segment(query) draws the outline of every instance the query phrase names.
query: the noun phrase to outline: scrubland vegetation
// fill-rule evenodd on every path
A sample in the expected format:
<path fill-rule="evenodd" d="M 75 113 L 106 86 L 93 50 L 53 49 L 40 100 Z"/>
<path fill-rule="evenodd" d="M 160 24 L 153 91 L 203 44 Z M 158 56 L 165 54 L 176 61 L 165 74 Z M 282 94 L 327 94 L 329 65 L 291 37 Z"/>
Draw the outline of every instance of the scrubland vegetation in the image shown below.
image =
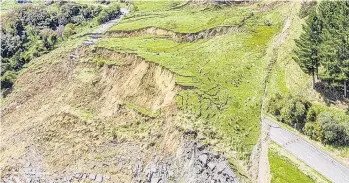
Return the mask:
<path fill-rule="evenodd" d="M 119 15 L 119 7 L 116 5 L 112 5 L 108 7 L 104 7 L 91 5 L 90 6 L 73 3 L 59 2 L 61 3 L 50 3 L 45 5 L 43 3 L 27 4 L 16 7 L 2 16 L 1 37 L 1 86 L 2 90 L 11 88 L 18 73 L 24 66 L 34 58 L 46 53 L 55 48 L 57 44 L 62 43 L 71 36 L 82 31 L 83 30 L 103 23 Z"/>
<path fill-rule="evenodd" d="M 277 95 L 269 101 L 269 106 L 268 111 L 275 116 L 281 121 L 291 126 L 307 135 L 312 139 L 318 141 L 328 144 L 339 146 L 347 145 L 349 141 L 349 137 L 348 126 L 349 116 L 343 112 L 335 110 L 329 110 L 319 105 L 314 104 L 314 105 L 298 96 L 299 97 L 292 96 L 288 96 L 284 98 L 280 95 Z"/>

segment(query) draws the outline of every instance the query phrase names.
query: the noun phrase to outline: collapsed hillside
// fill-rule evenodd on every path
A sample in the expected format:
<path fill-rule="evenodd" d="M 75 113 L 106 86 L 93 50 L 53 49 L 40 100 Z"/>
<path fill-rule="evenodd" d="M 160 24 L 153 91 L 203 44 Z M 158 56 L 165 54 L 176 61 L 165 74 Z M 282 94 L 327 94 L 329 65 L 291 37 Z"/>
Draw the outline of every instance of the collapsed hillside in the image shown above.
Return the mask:
<path fill-rule="evenodd" d="M 67 45 L 37 59 L 21 74 L 15 84 L 15 90 L 6 98 L 2 115 L 1 142 L 7 142 L 1 145 L 2 178 L 8 179 L 21 178 L 30 178 L 36 180 L 87 180 L 119 182 L 206 182 L 211 179 L 220 182 L 255 181 L 256 170 L 249 170 L 251 164 L 258 164 L 258 157 L 251 158 L 251 154 L 258 140 L 260 133 L 261 98 L 264 88 L 263 84 L 269 60 L 266 51 L 272 41 L 284 24 L 284 14 L 288 8 L 288 3 L 258 3 L 249 5 L 233 7 L 195 9 L 186 7 L 156 13 L 152 12 L 131 16 L 109 31 L 118 34 L 103 37 L 94 47 L 78 47 L 75 39 Z M 183 21 L 182 16 L 187 16 L 189 21 Z"/>
<path fill-rule="evenodd" d="M 24 180 L 31 179 L 35 181 L 59 180 L 89 180 L 89 177 L 104 175 L 104 180 L 127 182 L 131 180 L 145 182 L 173 180 L 182 180 L 188 182 L 196 182 L 200 180 L 211 179 L 236 181 L 236 177 L 223 158 L 216 154 L 212 154 L 205 146 L 201 146 L 190 134 L 184 137 L 175 122 L 178 111 L 175 106 L 175 96 L 180 88 L 175 85 L 175 78 L 173 74 L 154 64 L 139 60 L 135 57 L 116 54 L 110 54 L 105 50 L 92 49 L 83 47 L 78 50 L 79 59 L 73 59 L 69 57 L 70 50 L 58 49 L 38 60 L 21 75 L 16 83 L 16 90 L 8 98 L 2 116 L 1 141 L 6 143 L 1 143 L 2 178 L 8 179 L 14 177 Z M 102 59 L 111 60 L 113 64 L 105 64 L 95 63 L 93 59 Z M 49 59 L 58 54 L 62 55 L 55 60 Z M 205 168 L 209 162 L 211 169 Z M 223 175 L 217 174 L 228 171 Z M 194 169 L 198 172 L 189 171 Z"/>

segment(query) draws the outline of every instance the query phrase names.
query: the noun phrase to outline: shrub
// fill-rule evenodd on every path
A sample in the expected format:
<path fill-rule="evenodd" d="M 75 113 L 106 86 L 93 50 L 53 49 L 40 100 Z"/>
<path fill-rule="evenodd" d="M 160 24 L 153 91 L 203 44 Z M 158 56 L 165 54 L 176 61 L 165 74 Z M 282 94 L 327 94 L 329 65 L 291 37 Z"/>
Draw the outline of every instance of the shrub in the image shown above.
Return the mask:
<path fill-rule="evenodd" d="M 41 40 L 43 41 L 43 46 L 47 49 L 49 50 L 52 49 L 57 40 L 57 33 L 51 29 L 46 28 L 46 29 L 41 30 L 40 33 Z"/>
<path fill-rule="evenodd" d="M 308 110 L 307 117 L 306 118 L 307 122 L 315 122 L 316 120 L 316 115 L 317 115 L 316 111 L 314 107 L 312 107 Z"/>
<path fill-rule="evenodd" d="M 74 34 L 75 32 L 74 33 L 75 26 L 72 24 L 70 23 L 66 25 L 64 29 L 63 35 L 66 39 L 67 38 Z"/>
<path fill-rule="evenodd" d="M 4 89 L 12 87 L 13 84 L 16 78 L 16 75 L 14 71 L 10 71 L 6 72 L 2 77 L 1 75 L 1 89 Z"/>
<path fill-rule="evenodd" d="M 120 7 L 117 5 L 112 5 L 108 8 L 106 8 L 101 11 L 97 18 L 97 23 L 100 24 L 104 23 L 114 18 L 120 14 Z"/>
<path fill-rule="evenodd" d="M 85 21 L 85 19 L 83 15 L 78 15 L 80 16 L 75 16 L 71 18 L 71 22 L 76 25 L 78 25 Z"/>
<path fill-rule="evenodd" d="M 89 7 L 86 8 L 82 10 L 82 15 L 85 19 L 89 19 L 94 17 L 93 9 Z"/>
<path fill-rule="evenodd" d="M 278 93 L 276 94 L 272 97 L 268 103 L 267 110 L 270 113 L 274 115 L 279 116 L 281 115 L 281 111 L 284 101 L 282 100 L 284 100 L 282 96 Z"/>
<path fill-rule="evenodd" d="M 7 57 L 11 57 L 20 49 L 22 44 L 22 39 L 21 41 L 20 36 L 12 36 L 9 34 L 1 34 L 1 56 L 2 58 Z"/>
<path fill-rule="evenodd" d="M 24 12 L 21 18 L 24 19 L 24 23 L 27 25 L 38 26 L 47 26 L 51 23 L 47 20 L 50 20 L 50 15 L 43 6 L 27 6 L 29 7 L 25 9 L 25 14 Z"/>
<path fill-rule="evenodd" d="M 321 141 L 322 137 L 322 131 L 320 126 L 319 123 L 315 122 L 307 122 L 303 128 L 303 130 L 302 128 L 304 134 L 308 136 L 312 139 L 317 141 Z"/>
<path fill-rule="evenodd" d="M 328 112 L 322 112 L 324 113 L 320 113 L 318 117 L 318 121 L 322 129 L 322 142 L 326 144 L 340 145 L 344 145 L 348 143 L 348 136 L 345 131 L 345 128 L 336 117 L 332 114 Z"/>
<path fill-rule="evenodd" d="M 296 127 L 296 129 L 302 129 L 306 121 L 305 121 L 307 113 L 307 111 L 310 105 L 309 103 L 303 100 L 299 99 L 291 98 L 293 99 L 288 100 L 285 105 L 282 109 L 281 111 L 281 115 L 282 121 Z"/>
<path fill-rule="evenodd" d="M 98 16 L 96 19 L 98 24 L 103 24 L 103 23 L 108 21 L 108 15 L 106 11 L 102 11 Z"/>
<path fill-rule="evenodd" d="M 59 25 L 56 30 L 56 32 L 57 36 L 62 38 L 63 36 L 65 27 L 63 25 Z"/>
<path fill-rule="evenodd" d="M 345 127 L 342 122 L 344 121 L 348 121 L 348 118 L 340 118 L 336 116 L 332 113 L 326 112 L 319 113 L 316 108 L 311 106 L 309 102 L 299 97 L 290 96 L 286 97 L 281 96 L 280 94 L 276 94 L 276 95 L 272 97 L 268 103 L 267 109 L 269 113 L 273 114 L 283 122 L 288 124 L 296 129 L 301 131 L 312 139 L 318 141 L 320 141 L 326 144 L 339 145 L 347 145 L 349 142 L 349 136 L 347 132 Z"/>

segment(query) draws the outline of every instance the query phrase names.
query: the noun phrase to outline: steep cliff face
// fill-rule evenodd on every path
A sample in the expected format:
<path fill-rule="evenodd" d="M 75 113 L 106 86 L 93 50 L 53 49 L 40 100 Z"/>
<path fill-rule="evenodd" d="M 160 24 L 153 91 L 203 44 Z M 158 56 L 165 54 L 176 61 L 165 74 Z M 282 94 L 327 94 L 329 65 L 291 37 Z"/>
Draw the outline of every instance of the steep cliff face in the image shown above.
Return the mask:
<path fill-rule="evenodd" d="M 35 65 L 31 65 L 18 79 L 13 92 L 8 97 L 2 113 L 1 134 L 1 176 L 2 180 L 41 181 L 74 181 L 139 182 L 166 182 L 171 181 L 194 182 L 211 180 L 236 182 L 237 178 L 224 159 L 218 155 L 214 155 L 205 147 L 195 143 L 195 135 L 187 135 L 177 127 L 176 121 L 178 113 L 175 102 L 175 95 L 180 88 L 175 85 L 174 75 L 160 66 L 141 60 L 134 56 L 109 52 L 105 50 L 91 49 L 85 46 L 74 50 L 58 49 L 38 60 Z M 70 53 L 76 53 L 77 57 L 69 58 Z"/>

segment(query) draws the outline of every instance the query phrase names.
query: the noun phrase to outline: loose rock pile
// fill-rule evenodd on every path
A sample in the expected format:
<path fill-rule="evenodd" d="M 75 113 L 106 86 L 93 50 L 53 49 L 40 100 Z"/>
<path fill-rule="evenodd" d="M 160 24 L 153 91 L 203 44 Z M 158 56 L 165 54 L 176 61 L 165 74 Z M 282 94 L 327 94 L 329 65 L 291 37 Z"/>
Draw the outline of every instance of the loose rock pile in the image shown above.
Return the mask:
<path fill-rule="evenodd" d="M 45 177 L 50 176 L 48 173 L 36 172 L 35 170 L 31 169 L 26 169 L 24 168 L 22 172 L 18 172 L 8 175 L 4 178 L 0 182 L 9 183 L 21 183 L 25 182 L 27 183 L 48 182 L 66 183 L 75 182 L 84 182 L 89 181 L 99 183 L 106 182 L 110 182 L 110 177 L 106 175 L 91 173 L 78 173 L 66 176 L 60 178 L 50 179 Z"/>
<path fill-rule="evenodd" d="M 166 160 L 153 161 L 144 167 L 144 169 L 142 172 L 142 162 L 138 161 L 133 172 L 135 182 L 159 183 L 174 182 L 181 182 L 194 183 L 199 182 L 203 183 L 207 182 L 218 183 L 235 183 L 239 181 L 236 176 L 224 158 L 221 157 L 221 156 L 210 151 L 204 146 L 198 146 L 197 143 L 189 143 L 183 150 L 181 155 L 176 157 L 166 158 Z M 159 157 L 154 158 L 159 160 Z"/>

